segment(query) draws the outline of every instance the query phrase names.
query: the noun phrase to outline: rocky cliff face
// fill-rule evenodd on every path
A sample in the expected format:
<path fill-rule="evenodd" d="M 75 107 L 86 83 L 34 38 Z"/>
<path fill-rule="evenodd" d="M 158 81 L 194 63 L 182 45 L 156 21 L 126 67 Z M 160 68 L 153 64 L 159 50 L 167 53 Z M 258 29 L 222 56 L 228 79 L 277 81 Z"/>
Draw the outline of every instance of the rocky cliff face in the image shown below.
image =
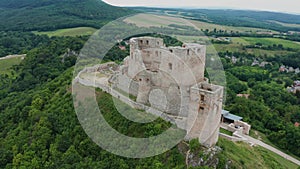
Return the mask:
<path fill-rule="evenodd" d="M 220 158 L 219 154 L 221 154 L 223 150 L 220 147 L 216 146 L 209 148 L 204 147 L 198 144 L 197 143 L 196 148 L 193 144 L 196 142 L 193 143 L 193 139 L 189 144 L 185 142 L 181 142 L 178 146 L 179 151 L 186 156 L 186 165 L 188 168 L 191 167 L 203 167 L 216 168 L 221 166 L 221 168 L 229 168 L 231 161 L 225 160 L 225 163 Z M 221 164 L 221 163 L 223 163 L 225 164 Z"/>

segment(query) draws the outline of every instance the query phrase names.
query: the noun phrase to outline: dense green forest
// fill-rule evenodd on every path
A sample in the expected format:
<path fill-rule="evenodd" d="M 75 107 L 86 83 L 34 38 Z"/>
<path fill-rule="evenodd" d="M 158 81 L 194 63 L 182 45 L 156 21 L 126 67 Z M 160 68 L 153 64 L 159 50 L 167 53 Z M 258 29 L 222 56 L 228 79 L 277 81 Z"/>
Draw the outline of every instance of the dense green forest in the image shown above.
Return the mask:
<path fill-rule="evenodd" d="M 41 81 L 42 85 L 37 86 L 33 89 L 28 89 L 21 91 L 10 92 L 6 97 L 1 99 L 0 108 L 1 113 L 0 116 L 1 121 L 0 125 L 1 131 L 0 164 L 0 168 L 130 168 L 134 166 L 137 168 L 160 168 L 159 166 L 165 165 L 171 168 L 184 168 L 184 156 L 180 154 L 176 148 L 164 154 L 152 158 L 137 160 L 139 159 L 130 159 L 119 157 L 101 149 L 86 136 L 76 117 L 73 107 L 73 103 L 71 93 L 72 68 L 65 67 L 65 65 L 61 64 L 62 70 L 59 76 L 54 72 L 51 76 L 58 77 L 53 80 Z M 124 118 L 111 114 L 117 115 L 114 110 L 110 107 L 113 103 L 111 99 L 108 95 L 103 94 L 98 97 L 102 100 L 100 106 L 109 111 L 104 112 L 114 127 L 119 128 L 126 132 L 133 131 L 124 128 L 125 123 Z M 143 128 L 150 134 L 158 130 L 157 125 L 150 124 Z M 61 58 L 54 56 L 50 56 L 54 61 L 47 66 L 49 68 L 53 67 L 53 64 L 61 62 Z M 144 129 L 139 126 L 131 126 L 136 131 L 140 131 Z M 35 61 L 42 62 L 33 56 L 36 54 L 28 56 L 32 58 L 33 64 Z M 160 121 L 160 123 L 167 125 L 165 122 Z M 24 66 L 32 63 L 26 62 Z M 26 71 L 21 68 L 21 72 Z"/>
<path fill-rule="evenodd" d="M 64 28 L 81 27 L 85 26 L 90 27 L 98 28 L 117 18 L 122 17 L 135 13 L 134 11 L 123 8 L 116 7 L 106 4 L 100 0 L 45 0 L 41 1 L 33 0 L 25 0 L 21 1 L 17 0 L 0 0 L 0 30 L 13 31 L 11 30 L 24 31 L 46 31 L 60 29 Z"/>
<path fill-rule="evenodd" d="M 64 48 L 69 48 L 76 51 L 83 43 L 82 38 L 54 38 L 46 45 L 51 47 L 46 49 L 41 46 L 36 49 L 31 50 L 26 60 L 19 66 L 16 66 L 14 70 L 18 77 L 25 73 L 24 79 L 12 79 L 12 83 L 17 82 L 13 85 L 3 86 L 8 91 L 6 96 L 0 99 L 0 108 L 1 112 L 0 117 L 1 121 L 0 126 L 1 130 L 0 165 L 1 168 L 133 168 L 185 168 L 185 156 L 181 151 L 182 144 L 163 154 L 154 157 L 143 159 L 130 159 L 117 156 L 105 151 L 100 148 L 88 138 L 82 129 L 76 117 L 72 104 L 71 90 L 72 68 L 69 68 L 75 63 L 68 64 L 61 62 L 60 53 L 64 52 Z M 146 125 L 132 124 L 118 113 L 113 106 L 113 103 L 109 95 L 97 90 L 99 102 L 99 106 L 104 110 L 103 114 L 110 124 L 119 131 L 132 136 L 151 135 L 155 135 L 168 127 L 168 123 L 161 120 Z M 217 156 L 220 160 L 218 164 L 218 168 L 224 168 L 229 157 L 228 153 L 232 151 L 239 155 L 244 148 L 235 149 L 236 145 L 227 141 L 223 140 L 219 144 L 225 151 Z M 21 89 L 26 81 L 34 81 L 33 72 L 45 75 L 40 78 L 39 84 L 34 84 L 29 88 Z M 190 144 L 190 149 L 199 155 L 203 155 L 201 146 L 195 141 Z M 269 163 L 268 159 L 272 158 L 265 153 L 265 154 L 259 158 L 265 159 L 265 165 L 270 167 L 279 166 L 283 167 L 278 163 Z M 32 71 L 27 67 L 31 65 L 42 65 L 49 69 L 37 69 Z M 232 165 L 237 167 L 248 163 L 245 159 L 240 161 L 233 161 Z M 48 60 L 40 59 L 46 51 L 44 50 L 49 50 L 54 55 L 44 55 Z M 23 90 L 9 90 L 12 88 L 15 88 Z M 78 46 L 74 46 L 74 42 L 78 42 Z M 45 78 L 52 76 L 53 80 Z M 62 47 L 57 46 L 58 43 L 64 46 Z M 258 149 L 261 155 L 263 151 Z M 248 151 L 254 153 L 252 149 Z M 61 51 L 57 53 L 54 51 Z"/>
<path fill-rule="evenodd" d="M 74 111 L 71 93 L 72 67 L 75 63 L 76 57 L 70 57 L 63 62 L 61 57 L 67 48 L 78 52 L 86 40 L 86 37 L 54 37 L 47 40 L 28 52 L 28 56 L 22 63 L 11 70 L 16 75 L 9 78 L 1 75 L 1 80 L 6 82 L 1 84 L 0 109 L 1 129 L 0 168 L 133 168 L 186 168 L 185 155 L 182 149 L 189 149 L 200 157 L 209 158 L 203 153 L 204 149 L 195 140 L 187 147 L 183 148 L 186 143 L 182 143 L 166 153 L 154 157 L 143 159 L 130 159 L 117 156 L 101 149 L 87 137 L 77 119 Z M 292 126 L 290 122 L 299 119 L 299 109 L 296 97 L 284 91 L 282 86 L 269 80 L 267 76 L 260 82 L 255 82 L 256 73 L 266 75 L 264 70 L 245 66 L 235 67 L 223 58 L 227 71 L 229 93 L 227 101 L 228 109 L 237 114 L 241 115 L 258 130 L 267 133 L 275 144 L 298 155 L 299 130 Z M 97 89 L 97 96 L 99 105 L 104 112 L 103 113 L 109 124 L 122 133 L 130 136 L 141 137 L 155 135 L 168 128 L 169 124 L 161 120 L 144 125 L 130 122 L 120 115 L 114 107 L 111 96 Z M 214 158 L 220 159 L 217 164 L 218 168 L 224 168 L 228 160 L 232 161 L 231 167 L 237 167 L 245 165 L 256 166 L 255 164 L 249 164 L 251 160 L 243 159 L 243 155 L 255 159 L 250 153 L 256 153 L 263 162 L 257 164 L 272 167 L 285 168 L 279 163 L 274 161 L 274 157 L 260 149 L 254 149 L 245 150 L 245 145 L 238 146 L 234 143 L 220 139 L 219 146 L 224 150 Z M 249 100 L 236 97 L 236 93 L 245 92 L 249 88 L 253 88 L 253 95 Z M 173 38 L 165 37 L 161 35 L 154 35 L 164 38 L 168 45 L 180 43 Z M 107 55 L 117 52 L 126 55 L 127 51 L 122 51 L 118 48 L 113 48 Z M 249 77 L 246 85 L 240 81 L 244 76 Z M 232 153 L 242 155 L 237 159 Z M 111 60 L 120 60 L 123 58 L 111 58 Z M 272 93 L 281 92 L 275 97 Z M 250 70 L 244 72 L 235 69 Z M 236 74 L 240 72 L 244 74 Z M 275 105 L 283 105 L 279 107 Z"/>
<path fill-rule="evenodd" d="M 1 83 L 0 110 L 0 126 L 1 130 L 0 139 L 1 144 L 0 149 L 0 168 L 133 168 L 151 168 L 155 169 L 167 166 L 167 168 L 185 168 L 185 156 L 181 153 L 177 147 L 163 154 L 154 157 L 142 159 L 132 159 L 117 156 L 103 150 L 90 139 L 87 137 L 78 121 L 74 110 L 71 89 L 71 84 L 73 73 L 72 67 L 75 63 L 75 58 L 71 56 L 63 62 L 61 56 L 68 48 L 78 52 L 86 40 L 84 37 L 66 37 L 62 38 L 54 37 L 48 41 L 29 51 L 27 57 L 20 65 L 16 66 L 11 70 L 15 75 L 14 77 L 0 76 L 4 80 L 8 80 L 7 83 Z M 111 96 L 98 90 L 97 91 L 99 105 L 103 113 L 109 124 L 117 130 L 127 135 L 140 137 L 156 135 L 169 127 L 170 124 L 160 119 L 145 125 L 131 122 L 118 113 L 114 106 Z"/>
<path fill-rule="evenodd" d="M 46 36 L 37 36 L 32 33 L 28 32 L 20 32 L 6 31 L 8 32 L 3 31 L 1 32 L 0 33 L 0 57 L 13 54 L 25 54 L 30 50 L 44 43 L 50 42 L 48 41 L 51 39 Z"/>
<path fill-rule="evenodd" d="M 233 113 L 244 117 L 244 121 L 249 122 L 253 128 L 266 134 L 269 140 L 282 149 L 291 152 L 300 157 L 300 132 L 299 128 L 294 126 L 294 123 L 300 121 L 300 94 L 296 94 L 288 93 L 286 87 L 291 86 L 293 82 L 293 79 L 298 79 L 300 78 L 299 74 L 291 73 L 281 73 L 277 71 L 282 63 L 289 66 L 299 66 L 300 61 L 298 57 L 300 53 L 298 53 L 288 56 L 282 56 L 270 57 L 265 59 L 271 63 L 271 64 L 263 68 L 258 66 L 250 66 L 252 62 L 247 64 L 247 60 L 258 58 L 258 56 L 252 56 L 235 53 L 220 53 L 227 75 L 228 94 L 227 98 L 226 109 L 230 110 Z M 245 63 L 232 64 L 231 60 L 224 56 L 230 55 L 236 56 Z M 237 97 L 238 93 L 245 93 L 250 94 L 249 99 Z"/>

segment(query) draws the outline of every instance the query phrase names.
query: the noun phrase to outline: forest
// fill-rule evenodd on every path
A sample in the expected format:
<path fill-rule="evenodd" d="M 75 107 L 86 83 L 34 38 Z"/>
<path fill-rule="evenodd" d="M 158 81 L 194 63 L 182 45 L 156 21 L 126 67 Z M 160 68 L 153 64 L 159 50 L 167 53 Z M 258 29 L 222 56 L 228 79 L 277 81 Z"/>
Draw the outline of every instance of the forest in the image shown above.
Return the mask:
<path fill-rule="evenodd" d="M 50 41 L 50 40 L 51 39 L 46 36 L 36 36 L 35 34 L 28 32 L 7 31 L 6 31 L 1 31 L 0 34 L 0 57 L 3 57 L 7 55 L 18 54 L 23 54 L 43 43 L 46 43 Z"/>
<path fill-rule="evenodd" d="M 1 0 L 0 5 L 0 30 L 11 31 L 48 31 L 60 29 L 64 28 L 83 27 L 93 27 L 98 29 L 106 24 L 110 21 L 114 20 L 120 17 L 126 16 L 137 12 L 124 8 L 115 7 L 107 4 L 100 0 L 49 0 L 38 1 L 34 0 L 26 0 L 22 1 L 16 0 Z"/>
<path fill-rule="evenodd" d="M 283 64 L 285 65 L 298 67 L 300 62 L 299 58 L 294 56 L 299 56 L 300 52 L 286 56 L 282 56 L 268 57 L 266 60 L 271 64 L 265 67 L 251 66 L 252 61 L 247 63 L 248 58 L 252 60 L 260 56 L 252 56 L 235 53 L 219 53 L 222 58 L 227 77 L 228 93 L 226 107 L 224 107 L 233 113 L 241 116 L 252 125 L 252 128 L 266 134 L 270 141 L 282 149 L 290 152 L 298 156 L 300 155 L 300 144 L 299 140 L 300 136 L 300 132 L 299 128 L 294 126 L 294 123 L 300 121 L 300 94 L 298 93 L 294 94 L 288 93 L 286 87 L 291 86 L 293 82 L 293 79 L 298 79 L 300 78 L 299 74 L 278 72 L 279 67 Z M 240 62 L 234 65 L 231 60 L 225 57 L 227 55 L 232 55 L 237 56 L 240 60 L 243 60 L 244 64 Z M 235 96 L 240 93 L 245 93 L 250 94 L 249 99 L 237 97 Z"/>
<path fill-rule="evenodd" d="M 73 5 L 65 0 L 46 0 L 42 1 L 26 0 L 22 1 L 12 0 L 2 0 L 0 4 L 0 57 L 12 54 L 27 54 L 25 59 L 0 74 L 0 168 L 97 168 L 149 168 L 153 169 L 168 168 L 181 169 L 186 167 L 186 152 L 189 150 L 203 159 L 210 158 L 204 153 L 204 148 L 195 140 L 188 142 L 182 142 L 170 150 L 158 156 L 142 159 L 132 159 L 114 155 L 102 149 L 91 140 L 86 134 L 78 121 L 73 105 L 71 84 L 73 76 L 73 70 L 78 54 L 90 36 L 51 36 L 34 34 L 30 31 L 48 31 L 71 27 L 87 26 L 97 28 L 116 18 L 137 12 L 130 9 L 121 8 L 110 6 L 100 1 L 87 0 L 83 1 L 71 0 Z M 300 122 L 300 92 L 295 94 L 287 92 L 286 88 L 292 85 L 293 81 L 300 80 L 300 74 L 277 71 L 281 65 L 297 68 L 300 64 L 300 47 L 291 40 L 300 40 L 298 35 L 287 37 L 288 43 L 281 38 L 262 37 L 234 32 L 226 32 L 215 29 L 204 31 L 216 49 L 225 69 L 227 81 L 226 92 L 227 90 L 225 109 L 237 115 L 242 116 L 245 121 L 251 124 L 253 129 L 265 135 L 264 139 L 277 148 L 300 159 L 300 128 L 295 126 L 295 122 Z M 233 143 L 220 138 L 217 145 L 223 150 L 217 156 L 218 162 L 215 168 L 227 168 L 229 160 L 231 168 L 264 168 L 288 168 L 292 164 L 286 165 L 286 161 L 259 147 L 249 148 L 251 146 L 241 143 Z M 261 28 L 271 28 L 280 31 L 292 30 L 283 25 L 264 23 L 270 18 L 279 22 L 290 20 L 300 23 L 294 15 L 240 11 L 225 11 L 227 17 L 232 15 L 232 19 L 221 19 L 217 16 L 224 11 L 212 10 L 194 10 L 191 16 L 202 18 L 206 17 L 219 24 L 239 26 L 251 26 L 255 25 Z M 97 89 L 97 99 L 100 107 L 105 110 L 103 114 L 111 126 L 125 135 L 140 137 L 158 135 L 171 125 L 160 119 L 148 124 L 142 125 L 128 121 L 118 113 L 113 104 L 111 96 Z M 119 64 L 129 53 L 129 46 L 124 42 L 120 42 L 107 53 L 104 61 L 114 61 Z M 183 43 L 172 37 L 154 34 L 145 34 L 136 36 L 151 36 L 163 38 L 168 46 L 179 46 Z M 232 38 L 231 42 L 219 43 L 213 40 L 222 36 Z M 263 67 L 256 65 L 252 65 L 253 60 L 264 61 L 270 63 Z M 168 32 L 175 32 L 185 27 L 172 24 Z M 236 96 L 241 94 L 250 94 L 249 99 Z M 67 51 L 75 51 L 75 55 L 64 56 Z M 209 168 L 213 167 L 208 165 L 188 168 Z M 255 20 L 247 20 L 240 15 L 247 15 Z M 190 29 L 185 36 L 193 34 L 194 29 Z M 233 63 L 231 57 L 237 57 L 237 62 Z M 232 23 L 240 17 L 242 22 Z M 118 45 L 125 46 L 126 50 L 121 50 Z"/>
<path fill-rule="evenodd" d="M 6 121 L 1 120 L 0 127 L 2 131 L 0 139 L 2 143 L 0 161 L 0 168 L 27 168 L 31 167 L 38 168 L 42 166 L 48 168 L 80 168 L 84 167 L 97 168 L 129 168 L 133 165 L 137 168 L 159 168 L 164 165 L 170 168 L 184 168 L 184 156 L 176 147 L 164 154 L 151 158 L 135 160 L 118 157 L 102 150 L 86 136 L 79 124 L 73 109 L 70 85 L 72 77 L 72 67 L 75 63 L 76 57 L 70 57 L 63 62 L 61 56 L 68 49 L 79 51 L 88 37 L 53 37 L 49 39 L 45 37 L 45 42 L 32 49 L 27 53 L 28 57 L 19 65 L 13 67 L 14 76 L 7 79 L 6 75 L 1 75 L 1 80 L 6 83 L 1 83 L 0 104 L 0 118 Z M 233 53 L 220 54 L 226 71 L 228 91 L 226 107 L 231 112 L 244 117 L 244 120 L 250 123 L 254 129 L 266 134 L 269 140 L 280 148 L 299 156 L 299 132 L 299 128 L 294 127 L 293 123 L 300 120 L 300 94 L 293 95 L 284 91 L 284 84 L 290 82 L 288 78 L 280 80 L 283 74 L 276 73 L 277 69 L 271 67 L 266 69 L 244 65 L 235 66 L 225 56 Z M 163 120 L 144 126 L 128 122 L 114 110 L 113 105 L 108 95 L 98 90 L 99 106 L 108 111 L 105 115 L 109 123 L 122 133 L 140 137 L 144 135 L 148 136 L 157 134 L 169 127 Z M 128 53 L 128 45 L 125 51 L 121 51 L 117 45 L 106 54 L 110 60 L 120 62 Z M 179 41 L 169 37 L 151 34 L 147 36 L 156 36 L 164 38 L 167 45 L 178 45 Z M 246 93 L 250 90 L 250 99 L 235 97 L 239 93 Z M 222 152 L 219 156 L 223 161 L 219 163 L 221 169 L 226 162 L 226 157 Z M 269 60 L 274 64 L 283 62 L 278 56 L 278 60 Z M 243 55 L 234 54 L 242 59 Z M 126 133 L 130 131 L 135 131 L 135 133 Z M 246 55 L 246 59 L 252 57 Z M 285 63 L 292 64 L 294 61 Z"/>

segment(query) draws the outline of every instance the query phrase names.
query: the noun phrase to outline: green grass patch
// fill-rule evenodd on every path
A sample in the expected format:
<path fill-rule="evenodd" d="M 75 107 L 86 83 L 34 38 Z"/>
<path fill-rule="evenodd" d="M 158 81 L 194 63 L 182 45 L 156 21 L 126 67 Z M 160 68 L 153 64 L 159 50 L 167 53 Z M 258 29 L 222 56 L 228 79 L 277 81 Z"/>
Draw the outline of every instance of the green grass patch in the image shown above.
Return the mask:
<path fill-rule="evenodd" d="M 300 28 L 300 24 L 296 24 L 286 23 L 275 21 L 269 21 L 271 22 L 279 24 L 283 26 L 296 28 Z"/>
<path fill-rule="evenodd" d="M 233 37 L 231 38 L 232 42 L 232 43 L 246 45 L 250 45 L 249 42 L 242 38 L 238 37 Z"/>
<path fill-rule="evenodd" d="M 245 46 L 250 45 L 255 45 L 256 43 L 260 43 L 265 47 L 269 46 L 273 46 L 273 43 L 277 45 L 282 44 L 284 48 L 290 48 L 298 50 L 300 50 L 300 44 L 292 41 L 275 38 L 266 38 L 246 37 L 236 37 L 232 38 L 232 43 L 228 44 L 213 44 L 213 46 L 209 45 L 208 48 L 208 52 L 212 50 L 209 49 L 213 47 L 216 51 L 221 52 L 226 52 L 226 51 L 230 52 L 234 52 L 252 54 L 258 56 L 268 56 L 273 57 L 277 55 L 289 55 L 295 53 L 295 51 L 279 50 L 269 50 L 257 48 L 245 48 Z"/>
<path fill-rule="evenodd" d="M 55 31 L 39 32 L 32 32 L 38 35 L 46 35 L 51 37 L 54 36 L 77 36 L 92 35 L 97 29 L 89 27 L 79 27 L 75 28 L 61 29 Z"/>
<path fill-rule="evenodd" d="M 176 16 L 172 15 L 167 16 L 167 15 L 144 14 L 143 14 L 139 14 L 132 17 L 127 18 L 124 20 L 125 22 L 135 24 L 140 27 L 161 27 L 161 26 L 165 27 L 169 27 L 169 25 L 173 24 L 182 25 L 186 25 L 186 23 L 182 21 L 181 17 Z M 200 29 L 213 31 L 214 29 L 221 30 L 225 30 L 229 32 L 233 31 L 234 32 L 242 32 L 240 33 L 246 32 L 250 32 L 254 33 L 259 32 L 267 32 L 271 30 L 257 28 L 245 27 L 241 27 L 229 26 L 221 25 L 205 22 L 200 21 L 190 20 L 190 23 Z M 276 31 L 272 31 L 270 32 L 277 33 Z"/>
<path fill-rule="evenodd" d="M 227 134 L 227 135 L 232 136 L 234 134 L 232 132 L 222 128 L 220 128 L 220 133 Z"/>
<path fill-rule="evenodd" d="M 17 58 L 12 58 L 0 60 L 0 74 L 9 74 L 11 72 L 10 69 L 12 66 L 17 65 L 21 63 L 22 59 L 21 57 L 15 57 Z"/>
<path fill-rule="evenodd" d="M 103 116 L 110 125 L 112 127 L 119 132 L 125 135 L 132 137 L 143 138 L 147 138 L 151 136 L 155 136 L 160 134 L 167 130 L 171 130 L 172 133 L 171 137 L 177 138 L 183 138 L 186 132 L 182 130 L 173 125 L 169 122 L 167 122 L 159 117 L 146 112 L 142 110 L 137 110 L 122 102 L 118 99 L 113 97 L 109 94 L 103 92 L 99 89 L 96 89 L 96 95 L 99 107 Z M 149 123 L 139 123 L 146 120 Z"/>
<path fill-rule="evenodd" d="M 271 145 L 271 146 L 275 147 L 276 146 L 272 144 L 271 141 L 270 142 L 266 135 L 260 132 L 253 129 L 251 129 L 249 135 L 254 138 L 262 141 L 267 144 Z"/>
<path fill-rule="evenodd" d="M 197 43 L 201 42 L 205 43 L 204 42 L 208 44 L 210 43 L 210 39 L 208 37 L 204 36 L 189 36 L 177 35 L 173 37 L 185 43 Z"/>
<path fill-rule="evenodd" d="M 261 147 L 252 147 L 247 144 L 243 142 L 239 142 L 235 143 L 222 138 L 219 138 L 218 145 L 224 150 L 219 154 L 221 161 L 221 163 L 227 160 L 224 159 L 230 160 L 232 161 L 231 166 L 231 168 L 256 168 L 265 169 L 270 168 L 287 169 L 297 169 L 298 167 L 297 165 L 274 153 Z"/>
<path fill-rule="evenodd" d="M 295 168 L 295 169 L 299 167 L 295 164 L 289 161 L 275 153 L 271 151 L 265 149 L 265 148 L 258 146 L 260 147 L 255 147 L 255 151 L 259 152 L 260 154 L 268 165 L 269 166 L 273 168 L 276 168 L 278 164 L 282 164 L 281 165 L 280 167 L 278 165 L 278 168 L 285 168 L 291 169 Z"/>
<path fill-rule="evenodd" d="M 182 20 L 181 18 L 178 18 L 166 16 L 149 14 L 139 14 L 131 17 L 129 17 L 124 20 L 127 23 L 129 23 L 137 25 L 139 27 L 168 27 L 173 24 L 178 25 L 184 26 L 185 24 Z"/>
<path fill-rule="evenodd" d="M 265 29 L 249 27 L 241 27 L 231 26 L 221 25 L 205 22 L 192 20 L 191 23 L 192 23 L 197 27 L 204 30 L 207 29 L 211 31 L 215 29 L 220 30 L 226 30 L 228 32 L 232 32 L 230 31 L 243 33 L 245 32 L 249 32 L 253 33 L 260 32 L 269 32 L 269 31 L 273 33 L 278 33 L 278 32 Z"/>
<path fill-rule="evenodd" d="M 248 37 L 244 37 L 241 39 L 243 39 L 249 43 L 249 44 L 254 45 L 257 43 L 260 43 L 265 46 L 273 46 L 273 44 L 277 44 L 275 45 L 282 44 L 283 46 L 283 47 L 287 48 L 300 49 L 300 44 L 297 43 L 292 41 L 276 38 L 262 38 Z"/>
<path fill-rule="evenodd" d="M 267 137 L 264 133 L 257 131 L 253 129 L 251 129 L 249 134 L 250 136 L 259 140 L 279 150 L 299 160 L 300 160 L 300 158 L 289 152 L 284 149 L 282 149 L 272 143 Z"/>
<path fill-rule="evenodd" d="M 283 50 L 267 50 L 255 48 L 243 48 L 244 45 L 248 45 L 246 44 L 236 43 L 233 43 L 229 44 L 218 44 L 208 45 L 207 48 L 207 52 L 213 53 L 211 52 L 215 50 L 218 52 L 227 52 L 225 51 L 232 52 L 245 53 L 249 54 L 253 54 L 257 56 L 268 56 L 273 57 L 276 55 L 287 55 L 295 53 L 295 52 Z"/>
<path fill-rule="evenodd" d="M 114 88 L 114 90 L 115 90 L 121 94 L 125 96 L 130 98 L 131 100 L 136 101 L 137 97 L 138 96 L 135 96 L 124 91 L 118 88 Z"/>

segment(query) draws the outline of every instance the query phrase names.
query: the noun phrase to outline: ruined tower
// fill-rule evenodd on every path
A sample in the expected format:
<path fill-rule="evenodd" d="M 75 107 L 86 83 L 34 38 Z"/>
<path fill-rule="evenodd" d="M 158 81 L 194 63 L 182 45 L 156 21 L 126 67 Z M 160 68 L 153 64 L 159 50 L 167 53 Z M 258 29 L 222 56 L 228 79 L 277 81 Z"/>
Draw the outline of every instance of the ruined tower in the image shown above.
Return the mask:
<path fill-rule="evenodd" d="M 198 44 L 185 44 L 181 47 L 166 47 L 162 39 L 149 37 L 141 37 L 130 39 L 130 56 L 124 59 L 124 64 L 121 68 L 121 72 L 118 76 L 115 86 L 124 91 L 137 97 L 136 102 L 144 104 L 150 104 L 155 102 L 152 107 L 159 109 L 162 107 L 167 107 L 161 112 L 174 116 L 179 127 L 187 131 L 186 139 L 198 138 L 201 144 L 209 147 L 215 144 L 218 140 L 219 124 L 221 116 L 223 91 L 223 87 L 215 85 L 209 84 L 208 79 L 204 77 L 206 54 L 206 47 Z M 149 101 L 149 94 L 154 90 L 162 92 L 166 97 L 153 97 L 157 100 Z M 159 99 L 161 98 L 167 98 L 167 103 Z M 158 105 L 160 104 L 168 104 L 166 105 Z"/>

